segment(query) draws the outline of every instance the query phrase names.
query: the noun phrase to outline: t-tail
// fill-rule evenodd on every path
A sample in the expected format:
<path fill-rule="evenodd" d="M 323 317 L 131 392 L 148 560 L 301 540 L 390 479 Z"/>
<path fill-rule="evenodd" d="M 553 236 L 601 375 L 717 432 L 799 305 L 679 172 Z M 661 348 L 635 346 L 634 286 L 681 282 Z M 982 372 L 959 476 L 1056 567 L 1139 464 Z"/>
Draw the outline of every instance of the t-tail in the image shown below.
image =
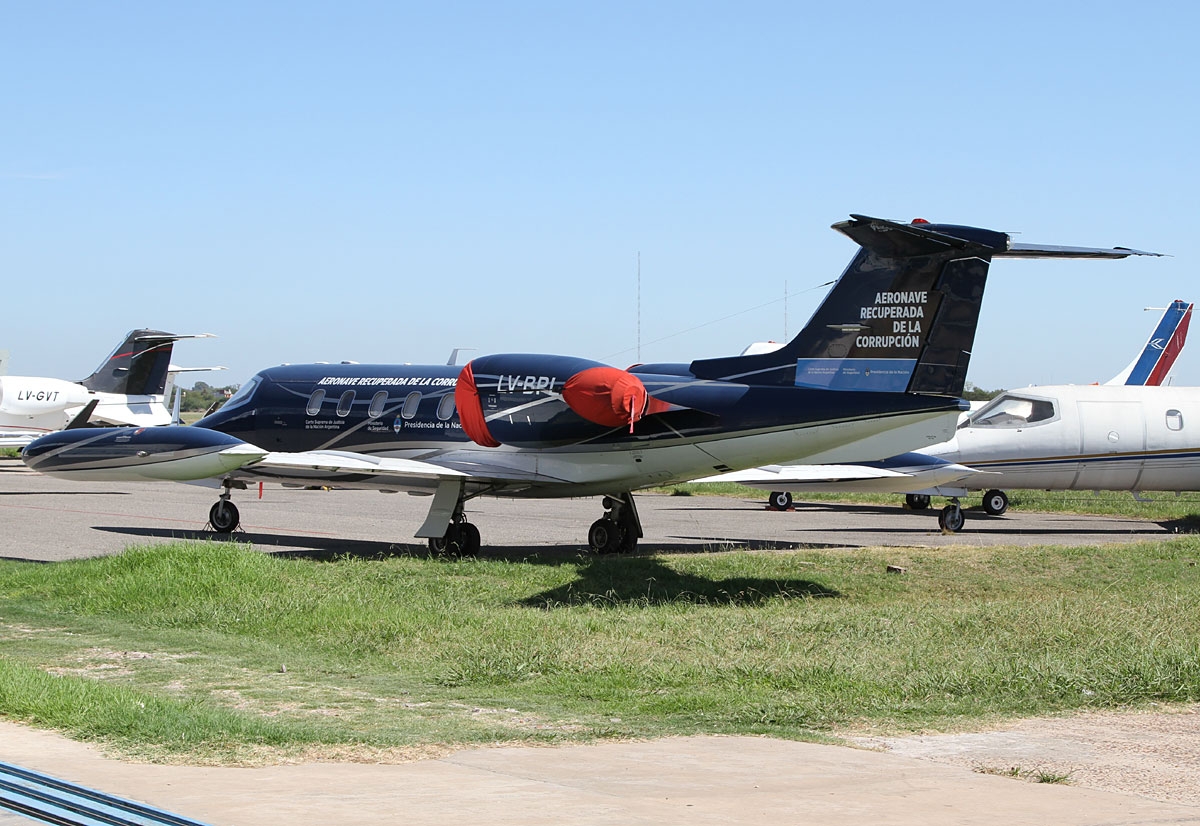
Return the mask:
<path fill-rule="evenodd" d="M 1163 384 L 1175 361 L 1185 344 L 1193 305 L 1176 299 L 1167 309 L 1137 358 L 1120 373 L 1105 384 L 1112 385 L 1150 385 L 1157 386 Z"/>
<path fill-rule="evenodd" d="M 92 374 L 79 382 L 90 390 L 97 392 L 128 395 L 164 395 L 174 342 L 185 338 L 209 337 L 209 334 L 174 334 L 156 330 L 140 329 L 129 332 L 124 340 Z"/>
<path fill-rule="evenodd" d="M 831 390 L 916 393 L 949 396 L 962 396 L 989 267 L 996 257 L 1090 258 L 1118 259 L 1133 255 L 1156 255 L 1123 248 L 1110 249 L 1016 244 L 1007 233 L 967 226 L 934 224 L 919 219 L 909 224 L 852 214 L 851 219 L 832 226 L 860 245 L 859 251 L 804 328 L 786 346 L 769 353 L 700 360 L 691 363 L 690 372 L 698 378 L 731 380 L 750 384 L 791 385 Z"/>

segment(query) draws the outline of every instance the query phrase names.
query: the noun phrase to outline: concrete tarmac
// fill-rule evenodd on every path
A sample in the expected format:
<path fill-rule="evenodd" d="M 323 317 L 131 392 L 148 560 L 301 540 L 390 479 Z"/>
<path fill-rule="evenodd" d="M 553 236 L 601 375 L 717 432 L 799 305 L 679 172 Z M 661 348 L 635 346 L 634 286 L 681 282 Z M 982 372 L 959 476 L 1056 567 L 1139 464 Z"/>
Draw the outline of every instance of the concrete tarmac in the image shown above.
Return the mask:
<path fill-rule="evenodd" d="M 1135 824 L 1200 824 L 1200 807 L 1160 802 L 1141 797 L 1062 785 L 1036 784 L 892 754 L 843 747 L 750 737 L 695 737 L 555 748 L 498 748 L 461 751 L 442 758 L 397 765 L 317 764 L 248 768 L 132 765 L 104 759 L 93 748 L 47 733 L 0 722 L 0 759 L 209 823 L 227 826 L 325 826 L 330 823 L 487 826 L 685 824 L 689 826 L 787 824 L 930 826 L 972 824 L 980 826 L 1111 826 Z"/>

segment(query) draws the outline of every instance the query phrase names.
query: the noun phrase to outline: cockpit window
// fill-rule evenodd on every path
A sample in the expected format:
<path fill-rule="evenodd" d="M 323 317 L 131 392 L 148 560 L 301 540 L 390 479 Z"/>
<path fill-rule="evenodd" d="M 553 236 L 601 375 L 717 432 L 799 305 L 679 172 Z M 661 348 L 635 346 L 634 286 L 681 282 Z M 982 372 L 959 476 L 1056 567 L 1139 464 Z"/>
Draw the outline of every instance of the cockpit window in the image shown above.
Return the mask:
<path fill-rule="evenodd" d="M 242 385 L 227 402 L 223 405 L 223 409 L 229 410 L 245 404 L 251 397 L 256 389 L 261 383 L 260 377 L 256 375 Z"/>
<path fill-rule="evenodd" d="M 1053 420 L 1056 416 L 1054 401 L 1005 394 L 994 400 L 969 418 L 961 427 L 1019 428 Z"/>

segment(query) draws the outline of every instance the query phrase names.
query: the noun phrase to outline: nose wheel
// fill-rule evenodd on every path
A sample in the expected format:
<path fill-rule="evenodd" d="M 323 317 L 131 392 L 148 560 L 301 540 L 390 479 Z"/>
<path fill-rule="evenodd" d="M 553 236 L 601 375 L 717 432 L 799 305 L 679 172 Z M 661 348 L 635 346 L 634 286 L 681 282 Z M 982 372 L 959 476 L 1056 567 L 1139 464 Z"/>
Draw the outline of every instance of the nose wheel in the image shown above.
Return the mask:
<path fill-rule="evenodd" d="M 209 510 L 209 525 L 215 533 L 229 534 L 237 529 L 240 523 L 240 516 L 238 508 L 230 499 L 230 495 L 227 491 Z"/>
<path fill-rule="evenodd" d="M 965 515 L 957 499 L 952 499 L 950 503 L 945 506 L 939 514 L 939 525 L 944 532 L 955 533 L 961 530 L 965 522 Z"/>

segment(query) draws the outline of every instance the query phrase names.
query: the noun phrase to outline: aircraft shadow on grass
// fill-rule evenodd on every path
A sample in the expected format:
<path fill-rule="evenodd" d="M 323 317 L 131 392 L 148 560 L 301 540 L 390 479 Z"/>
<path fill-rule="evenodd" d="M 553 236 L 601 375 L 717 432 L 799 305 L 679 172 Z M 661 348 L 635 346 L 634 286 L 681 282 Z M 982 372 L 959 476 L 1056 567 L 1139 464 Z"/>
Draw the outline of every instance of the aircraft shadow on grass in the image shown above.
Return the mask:
<path fill-rule="evenodd" d="M 716 580 L 677 571 L 645 552 L 701 552 L 704 546 L 682 544 L 642 545 L 638 556 L 590 556 L 579 545 L 488 547 L 478 556 L 485 559 L 500 559 L 546 565 L 582 563 L 579 578 L 566 585 L 527 597 L 518 604 L 540 608 L 574 605 L 656 605 L 673 603 L 719 605 L 755 605 L 777 599 L 794 599 L 841 596 L 840 592 L 808 579 L 737 577 Z M 203 540 L 244 542 L 268 549 L 273 545 L 284 545 L 288 548 L 274 553 L 280 557 L 326 561 L 348 558 L 377 559 L 396 557 L 432 558 L 426 545 L 252 533 L 218 534 L 207 531 L 187 531 L 156 529 L 99 527 L 95 529 L 151 540 Z M 794 550 L 794 544 L 764 543 Z M 762 541 L 741 544 L 763 547 Z"/>
<path fill-rule="evenodd" d="M 790 578 L 733 577 L 724 579 L 713 579 L 675 570 L 652 556 L 591 558 L 584 561 L 578 580 L 522 599 L 519 604 L 544 609 L 581 605 L 607 606 L 683 604 L 752 606 L 779 599 L 798 599 L 841 596 L 839 592 L 811 580 Z"/>

